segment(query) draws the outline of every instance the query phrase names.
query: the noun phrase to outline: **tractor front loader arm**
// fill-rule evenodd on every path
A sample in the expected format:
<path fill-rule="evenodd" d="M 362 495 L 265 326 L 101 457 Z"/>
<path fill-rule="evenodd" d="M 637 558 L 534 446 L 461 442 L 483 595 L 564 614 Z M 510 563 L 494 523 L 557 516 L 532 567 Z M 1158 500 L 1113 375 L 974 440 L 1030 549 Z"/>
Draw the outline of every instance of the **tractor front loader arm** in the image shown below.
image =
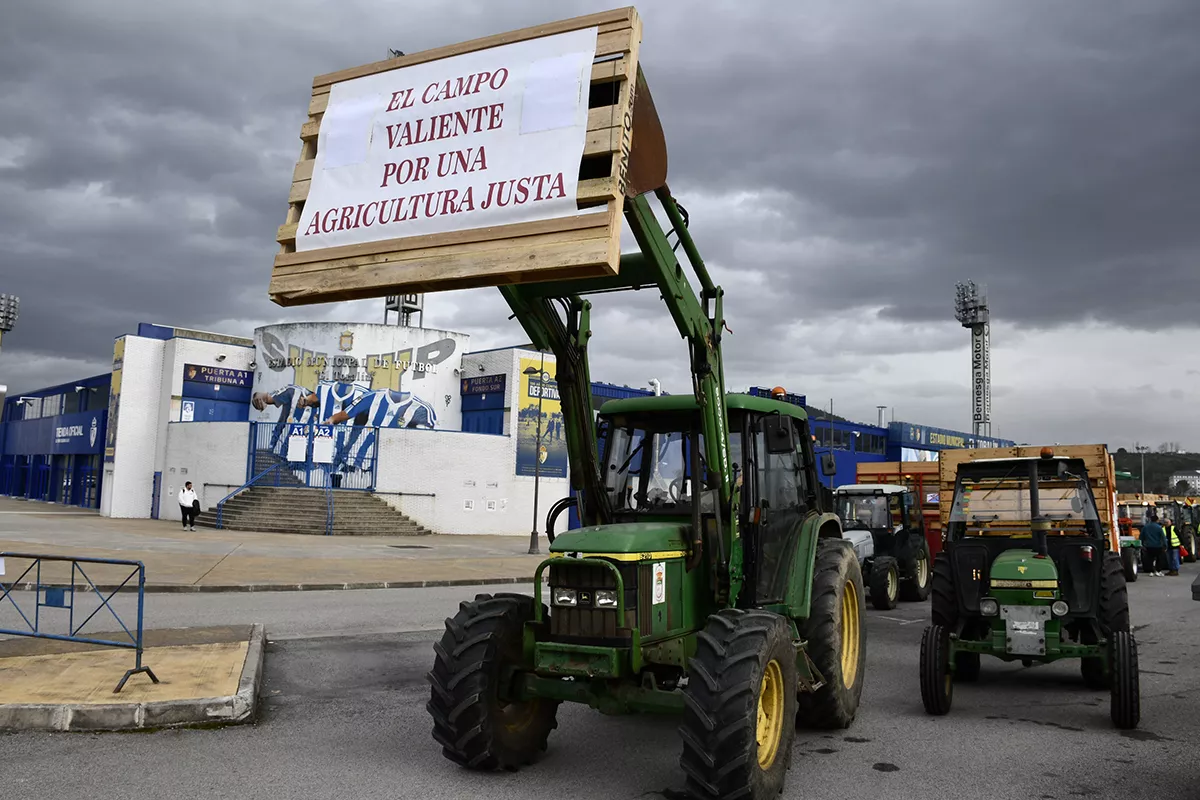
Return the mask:
<path fill-rule="evenodd" d="M 590 304 L 583 295 L 657 287 L 680 334 L 688 343 L 693 390 L 698 404 L 710 490 L 715 490 L 719 501 L 715 541 L 709 543 L 720 555 L 722 575 L 716 590 L 718 598 L 736 600 L 742 581 L 742 555 L 734 506 L 735 488 L 730 453 L 721 340 L 724 327 L 722 289 L 712 281 L 687 228 L 687 222 L 666 185 L 654 190 L 701 286 L 700 297 L 695 292 L 645 194 L 625 200 L 625 216 L 641 252 L 622 255 L 619 274 L 606 277 L 501 286 L 501 292 L 535 346 L 555 353 L 557 376 L 567 436 L 571 487 L 581 493 L 580 518 L 585 525 L 610 524 L 613 511 L 602 477 L 595 426 L 587 352 L 590 335 Z M 700 531 L 695 531 L 694 553 L 701 549 Z"/>

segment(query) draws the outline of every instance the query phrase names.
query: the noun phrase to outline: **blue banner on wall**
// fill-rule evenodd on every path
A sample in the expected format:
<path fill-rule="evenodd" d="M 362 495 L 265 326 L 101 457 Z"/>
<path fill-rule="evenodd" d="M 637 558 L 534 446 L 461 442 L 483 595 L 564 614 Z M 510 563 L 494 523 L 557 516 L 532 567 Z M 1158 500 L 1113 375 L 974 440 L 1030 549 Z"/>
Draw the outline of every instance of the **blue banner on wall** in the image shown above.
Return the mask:
<path fill-rule="evenodd" d="M 4 444 L 4 453 L 23 455 L 56 454 L 94 454 L 102 452 L 105 444 L 107 410 L 97 410 L 8 423 Z"/>
<path fill-rule="evenodd" d="M 183 378 L 185 382 L 196 382 L 250 388 L 253 382 L 253 371 L 191 364 L 185 364 Z"/>
<path fill-rule="evenodd" d="M 461 395 L 477 395 L 498 393 L 503 394 L 506 387 L 506 374 L 489 375 L 465 378 L 461 383 Z"/>
<path fill-rule="evenodd" d="M 973 434 L 902 422 L 893 422 L 888 425 L 891 443 L 898 443 L 903 447 L 936 450 L 947 449 L 1009 447 L 1014 445 L 1014 441 L 991 438 L 976 438 Z"/>

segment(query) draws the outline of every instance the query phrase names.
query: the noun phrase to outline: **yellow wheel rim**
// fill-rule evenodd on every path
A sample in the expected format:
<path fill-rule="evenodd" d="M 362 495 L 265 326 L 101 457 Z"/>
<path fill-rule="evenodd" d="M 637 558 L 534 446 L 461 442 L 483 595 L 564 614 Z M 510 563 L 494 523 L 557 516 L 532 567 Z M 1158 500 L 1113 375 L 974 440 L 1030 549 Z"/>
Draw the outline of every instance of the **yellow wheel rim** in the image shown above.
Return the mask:
<path fill-rule="evenodd" d="M 889 600 L 894 600 L 898 593 L 898 582 L 896 572 L 889 570 L 887 581 L 887 590 Z"/>
<path fill-rule="evenodd" d="M 769 769 L 776 759 L 783 732 L 784 720 L 784 684 L 782 671 L 778 662 L 773 659 L 767 665 L 762 678 L 758 703 L 756 740 L 759 767 L 765 770 Z"/>
<path fill-rule="evenodd" d="M 917 565 L 916 576 L 918 585 L 923 586 L 925 585 L 928 579 L 928 560 L 922 556 L 917 559 Z"/>
<path fill-rule="evenodd" d="M 841 614 L 841 667 L 843 683 L 846 688 L 853 687 L 857 679 L 860 650 L 860 624 L 858 593 L 854 581 L 847 581 L 843 592 Z"/>

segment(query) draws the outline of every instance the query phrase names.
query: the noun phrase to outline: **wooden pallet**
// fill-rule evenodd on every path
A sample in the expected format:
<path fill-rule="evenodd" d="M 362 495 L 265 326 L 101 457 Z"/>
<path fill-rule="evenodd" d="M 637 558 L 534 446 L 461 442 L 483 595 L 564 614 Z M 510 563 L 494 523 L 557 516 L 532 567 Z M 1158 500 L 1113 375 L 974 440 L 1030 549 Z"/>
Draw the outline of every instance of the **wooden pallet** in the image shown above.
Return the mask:
<path fill-rule="evenodd" d="M 623 199 L 666 184 L 666 142 L 638 64 L 642 22 L 635 9 L 629 7 L 474 40 L 328 74 L 314 78 L 308 120 L 301 129 L 302 150 L 294 171 L 286 219 L 276 235 L 281 249 L 276 257 L 268 294 L 278 305 L 289 306 L 400 294 L 616 274 L 619 264 Z M 448 232 L 297 252 L 295 242 L 313 172 L 322 117 L 334 84 L 419 63 L 594 26 L 598 27 L 596 58 L 592 71 L 587 133 L 577 193 L 577 207 L 595 212 L 572 217 Z M 640 148 L 632 148 L 636 133 Z"/>

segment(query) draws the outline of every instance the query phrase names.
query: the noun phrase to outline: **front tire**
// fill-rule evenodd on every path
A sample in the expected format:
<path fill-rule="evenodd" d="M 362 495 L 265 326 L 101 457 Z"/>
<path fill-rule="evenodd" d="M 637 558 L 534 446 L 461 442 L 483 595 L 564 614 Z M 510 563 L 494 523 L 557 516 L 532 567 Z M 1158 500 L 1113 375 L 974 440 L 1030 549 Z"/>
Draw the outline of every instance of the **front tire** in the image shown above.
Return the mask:
<path fill-rule="evenodd" d="M 1128 591 L 1124 574 L 1122 560 L 1116 553 L 1105 553 L 1102 565 L 1101 585 L 1099 594 L 1097 619 L 1102 632 L 1106 637 L 1115 632 L 1128 632 L 1130 628 L 1130 619 L 1128 603 Z"/>
<path fill-rule="evenodd" d="M 814 564 L 809 618 L 798 622 L 800 636 L 807 641 L 809 657 L 823 676 L 825 684 L 814 692 L 801 694 L 798 699 L 797 725 L 815 729 L 849 728 L 855 718 L 861 697 L 866 668 L 866 630 L 863 620 L 865 605 L 861 570 L 851 545 L 839 539 L 819 539 Z"/>
<path fill-rule="evenodd" d="M 791 763 L 797 683 L 794 649 L 787 619 L 774 613 L 754 610 L 724 609 L 708 619 L 705 629 L 697 635 L 697 651 L 689 663 L 683 720 L 679 730 L 684 745 L 680 763 L 685 773 L 688 795 L 695 798 L 745 798 L 765 800 L 780 794 Z"/>
<path fill-rule="evenodd" d="M 870 575 L 870 593 L 873 606 L 880 610 L 889 610 L 896 607 L 899 595 L 899 570 L 896 558 L 881 556 L 874 559 Z"/>
<path fill-rule="evenodd" d="M 511 668 L 521 666 L 523 625 L 533 618 L 533 598 L 521 595 L 478 595 L 473 602 L 463 602 L 456 616 L 446 620 L 446 631 L 435 645 L 435 663 L 428 676 L 432 692 L 427 708 L 434 721 L 433 738 L 442 745 L 444 757 L 472 770 L 516 769 L 531 762 L 546 748 L 549 732 L 557 726 L 556 714 L 559 701 L 540 698 L 511 701 L 505 697 L 511 687 L 502 685 Z"/>
<path fill-rule="evenodd" d="M 1114 633 L 1110 650 L 1110 659 L 1112 667 L 1111 702 L 1110 716 L 1115 726 L 1121 729 L 1135 729 L 1140 722 L 1140 697 L 1139 674 L 1136 643 L 1131 633 L 1124 631 Z"/>
<path fill-rule="evenodd" d="M 920 655 L 920 688 L 923 705 L 927 714 L 938 716 L 947 714 L 951 707 L 953 696 L 953 683 L 949 667 L 949 631 L 941 625 L 935 624 L 926 627 L 923 634 Z"/>
<path fill-rule="evenodd" d="M 904 581 L 901 586 L 901 599 L 911 602 L 922 602 L 926 600 L 930 592 L 932 560 L 930 554 L 927 541 L 922 537 L 914 556 L 905 572 Z"/>
<path fill-rule="evenodd" d="M 1194 533 L 1187 533 L 1185 536 L 1184 545 L 1186 548 L 1188 555 L 1181 560 L 1187 563 L 1193 563 L 1197 561 L 1196 544 L 1196 537 Z"/>
<path fill-rule="evenodd" d="M 1124 548 L 1119 556 L 1115 553 L 1106 553 L 1102 565 L 1101 583 L 1098 604 L 1097 620 L 1101 635 L 1111 643 L 1116 632 L 1130 632 L 1130 623 L 1126 580 L 1130 562 L 1126 555 L 1133 548 Z M 1098 690 L 1111 688 L 1111 676 L 1106 672 L 1103 659 L 1099 657 L 1083 657 L 1081 661 L 1081 675 L 1087 688 Z M 1095 634 L 1086 629 L 1082 640 L 1089 644 L 1096 643 Z M 1136 570 L 1136 557 L 1133 561 Z"/>
<path fill-rule="evenodd" d="M 1140 566 L 1137 548 L 1131 547 L 1123 547 L 1121 550 L 1121 559 L 1123 567 L 1123 572 L 1127 582 L 1136 582 L 1140 570 Z"/>

